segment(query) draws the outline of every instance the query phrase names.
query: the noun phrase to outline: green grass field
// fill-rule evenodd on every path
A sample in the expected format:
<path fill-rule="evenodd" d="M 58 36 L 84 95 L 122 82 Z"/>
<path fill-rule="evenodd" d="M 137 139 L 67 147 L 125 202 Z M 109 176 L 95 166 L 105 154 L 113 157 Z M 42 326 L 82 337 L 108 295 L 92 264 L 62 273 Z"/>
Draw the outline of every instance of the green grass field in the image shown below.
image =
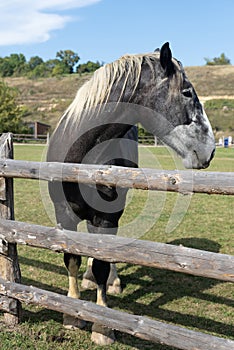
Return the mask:
<path fill-rule="evenodd" d="M 234 339 L 233 329 L 234 325 L 234 311 L 233 307 L 234 285 L 216 280 L 192 276 L 180 273 L 126 264 L 118 264 L 118 270 L 124 289 L 122 294 L 118 296 L 109 295 L 109 306 L 113 308 L 181 326 L 215 335 Z M 128 205 L 122 218 L 120 226 L 129 236 L 134 228 L 135 235 L 140 238 L 190 247 L 228 254 L 234 254 L 234 242 L 233 238 L 234 226 L 234 198 L 230 196 L 225 196 L 198 194 L 191 196 L 184 196 L 173 193 L 156 193 L 152 196 L 146 192 L 138 190 L 129 191 Z M 39 350 L 54 349 L 88 349 L 97 350 L 103 348 L 90 343 L 91 327 L 90 323 L 85 331 L 65 331 L 62 326 L 62 314 L 32 306 L 23 305 L 23 322 L 15 329 L 6 328 L 0 318 L 0 336 L 1 350 L 16 349 L 35 349 Z M 66 271 L 63 265 L 63 256 L 49 251 L 22 246 L 18 246 L 22 276 L 22 283 L 61 293 L 66 294 L 68 281 Z M 15 179 L 15 216 L 16 220 L 51 226 L 55 224 L 51 221 L 52 215 L 48 216 L 47 201 L 45 209 L 41 199 L 41 192 L 43 188 L 38 181 Z M 154 167 L 164 169 L 181 169 L 180 161 L 165 148 L 140 147 L 140 163 L 142 167 Z M 139 349 L 174 350 L 174 348 L 141 340 L 121 333 L 116 332 L 117 342 L 107 349 Z M 234 149 L 219 148 L 208 171 L 234 171 Z M 15 159 L 22 159 L 40 161 L 44 147 L 38 146 L 16 145 L 15 150 Z M 82 299 L 95 301 L 95 291 L 82 291 Z M 85 257 L 78 277 L 81 278 L 85 268 Z M 83 224 L 80 229 L 85 229 Z"/>

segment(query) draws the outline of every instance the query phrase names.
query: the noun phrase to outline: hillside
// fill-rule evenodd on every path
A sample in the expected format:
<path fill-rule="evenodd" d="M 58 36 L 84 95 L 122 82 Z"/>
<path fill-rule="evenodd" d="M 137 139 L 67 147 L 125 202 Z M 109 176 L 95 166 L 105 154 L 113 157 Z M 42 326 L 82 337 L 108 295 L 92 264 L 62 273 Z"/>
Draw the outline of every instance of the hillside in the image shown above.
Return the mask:
<path fill-rule="evenodd" d="M 52 78 L 28 79 L 24 77 L 6 78 L 4 80 L 10 87 L 16 87 L 19 91 L 19 103 L 28 107 L 30 113 L 26 118 L 27 121 L 39 121 L 50 125 L 54 128 L 64 111 L 74 98 L 78 89 L 90 76 L 86 75 L 80 76 L 76 74 L 57 78 L 56 77 Z"/>
<path fill-rule="evenodd" d="M 231 97 L 229 98 L 234 98 L 234 65 L 227 65 L 225 66 L 208 66 L 190 67 L 186 67 L 185 69 L 188 77 L 193 84 L 197 92 L 200 99 L 209 97 L 222 98 L 226 98 L 226 96 Z"/>
<path fill-rule="evenodd" d="M 84 75 L 80 76 L 75 74 L 70 76 L 55 78 L 43 78 L 36 80 L 28 79 L 23 77 L 13 78 L 6 78 L 5 81 L 8 85 L 18 88 L 19 92 L 19 103 L 28 106 L 30 114 L 26 117 L 27 121 L 40 121 L 51 125 L 53 129 L 63 112 L 73 99 L 77 90 L 91 75 Z M 212 98 L 234 99 L 234 66 L 201 66 L 197 67 L 185 67 L 187 75 L 194 86 L 202 102 Z M 213 127 L 218 126 L 218 130 L 227 130 L 228 127 L 231 131 L 232 125 L 234 130 L 234 111 L 230 110 L 226 116 L 229 118 L 224 127 L 220 126 L 220 119 L 220 115 L 211 111 L 208 113 Z"/>

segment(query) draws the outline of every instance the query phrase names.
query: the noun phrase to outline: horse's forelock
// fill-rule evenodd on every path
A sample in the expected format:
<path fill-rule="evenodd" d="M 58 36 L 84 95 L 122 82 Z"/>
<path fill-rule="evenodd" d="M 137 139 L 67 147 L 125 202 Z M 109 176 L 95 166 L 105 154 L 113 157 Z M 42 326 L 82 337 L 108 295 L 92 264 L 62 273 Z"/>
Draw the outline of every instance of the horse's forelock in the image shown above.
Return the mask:
<path fill-rule="evenodd" d="M 182 89 L 183 85 L 184 77 L 184 70 L 182 65 L 180 62 L 173 58 L 173 60 L 172 60 L 176 69 L 175 68 L 175 72 L 171 78 L 170 83 L 169 95 L 169 99 L 179 94 Z"/>

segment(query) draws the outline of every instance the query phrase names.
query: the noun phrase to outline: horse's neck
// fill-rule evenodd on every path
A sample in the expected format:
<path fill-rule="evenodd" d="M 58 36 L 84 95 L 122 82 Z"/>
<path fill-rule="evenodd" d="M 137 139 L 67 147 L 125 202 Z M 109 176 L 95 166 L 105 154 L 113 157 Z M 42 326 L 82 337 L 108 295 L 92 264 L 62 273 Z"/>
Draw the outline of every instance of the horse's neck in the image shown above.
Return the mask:
<path fill-rule="evenodd" d="M 137 123 L 136 116 L 139 114 L 135 105 L 131 103 L 126 103 L 125 100 L 128 102 L 128 96 L 124 94 L 121 102 L 118 101 L 120 92 L 114 89 L 114 90 L 110 95 L 107 103 L 97 107 L 90 111 L 81 114 L 78 119 L 69 116 L 69 114 L 65 115 L 57 129 L 50 144 L 48 156 L 48 160 L 57 161 L 75 162 L 80 163 L 84 158 L 87 153 L 97 145 L 113 138 L 122 138 L 131 127 L 133 125 Z"/>
<path fill-rule="evenodd" d="M 70 145 L 66 146 L 69 148 L 65 158 L 65 162 L 73 162 L 77 163 L 84 162 L 84 158 L 86 163 L 99 163 L 101 159 L 101 152 L 107 151 L 108 147 L 108 141 L 117 138 L 121 138 L 124 136 L 131 126 L 130 125 L 122 124 L 107 124 L 95 127 L 87 131 L 78 138 Z M 104 145 L 100 147 L 99 145 Z"/>

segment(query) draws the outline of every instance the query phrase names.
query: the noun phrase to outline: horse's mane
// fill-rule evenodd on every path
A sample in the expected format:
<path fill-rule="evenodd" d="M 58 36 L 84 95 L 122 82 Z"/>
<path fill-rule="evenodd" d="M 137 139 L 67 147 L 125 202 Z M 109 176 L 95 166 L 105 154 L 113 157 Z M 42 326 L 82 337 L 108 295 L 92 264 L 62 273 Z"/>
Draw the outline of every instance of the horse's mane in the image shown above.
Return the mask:
<path fill-rule="evenodd" d="M 107 103 L 113 87 L 116 87 L 121 80 L 122 82 L 122 87 L 116 102 L 120 101 L 125 91 L 126 85 L 131 86 L 132 96 L 137 88 L 140 79 L 143 60 L 150 68 L 152 72 L 152 79 L 155 75 L 154 62 L 159 59 L 159 52 L 155 52 L 153 53 L 133 55 L 128 54 L 113 62 L 105 65 L 95 71 L 91 79 L 84 83 L 78 91 L 75 98 L 63 115 L 56 129 L 63 123 L 63 130 L 65 130 L 68 125 L 71 127 L 78 124 L 83 118 L 83 116 L 87 117 L 93 115 L 90 112 L 98 106 L 102 106 Z M 177 60 L 173 59 L 180 72 L 181 68 Z"/>

